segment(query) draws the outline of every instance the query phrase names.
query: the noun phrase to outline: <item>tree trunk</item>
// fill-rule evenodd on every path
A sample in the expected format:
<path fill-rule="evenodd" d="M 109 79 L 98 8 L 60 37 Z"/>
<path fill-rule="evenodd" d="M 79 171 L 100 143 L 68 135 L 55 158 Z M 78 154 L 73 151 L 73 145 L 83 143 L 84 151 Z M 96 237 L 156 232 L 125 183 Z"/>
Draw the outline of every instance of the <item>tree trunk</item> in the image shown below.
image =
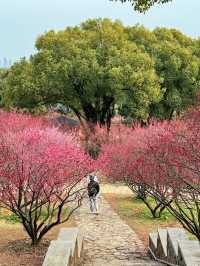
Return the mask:
<path fill-rule="evenodd" d="M 33 237 L 31 240 L 31 246 L 35 247 L 38 246 L 41 240 L 42 239 L 40 239 Z"/>

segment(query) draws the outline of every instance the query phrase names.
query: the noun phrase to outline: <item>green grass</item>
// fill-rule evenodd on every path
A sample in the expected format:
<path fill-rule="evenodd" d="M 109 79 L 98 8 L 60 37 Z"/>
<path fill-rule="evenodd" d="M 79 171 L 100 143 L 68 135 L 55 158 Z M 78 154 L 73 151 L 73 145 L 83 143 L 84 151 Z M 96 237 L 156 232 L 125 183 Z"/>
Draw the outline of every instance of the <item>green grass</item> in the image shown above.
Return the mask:
<path fill-rule="evenodd" d="M 20 223 L 21 221 L 19 217 L 13 213 L 7 211 L 3 209 L 0 209 L 0 221 L 5 222 L 12 223 L 10 224 Z M 47 212 L 47 210 L 45 209 L 43 210 L 42 211 L 40 217 L 41 220 L 45 218 L 46 218 Z M 66 216 L 68 215 L 70 211 L 69 208 L 65 208 L 64 210 L 63 208 L 63 213 L 62 213 L 64 217 L 68 217 Z M 57 211 L 54 214 L 56 218 L 57 212 Z"/>
<path fill-rule="evenodd" d="M 169 219 L 174 220 L 175 220 L 173 216 L 170 214 L 168 210 L 164 210 L 162 213 L 162 214 L 161 218 L 157 219 L 159 218 L 154 219 L 151 214 L 149 209 L 145 206 L 142 200 L 134 197 L 126 197 L 120 198 L 119 196 L 118 200 L 119 208 L 119 212 L 124 216 L 130 217 L 141 220 L 142 221 L 148 221 L 152 222 L 152 220 L 159 221 L 165 221 Z M 153 202 L 151 199 L 150 202 L 151 200 L 153 204 Z M 133 211 L 135 210 L 136 212 Z"/>
<path fill-rule="evenodd" d="M 123 220 L 125 220 L 129 225 L 139 236 L 144 242 L 147 245 L 149 233 L 157 230 L 157 228 L 164 227 L 170 227 L 174 226 L 175 227 L 180 226 L 174 217 L 166 210 L 164 210 L 164 211 L 161 218 L 153 218 L 149 210 L 148 209 L 140 199 L 129 196 L 121 196 L 118 194 L 105 194 L 104 196 Z"/>
<path fill-rule="evenodd" d="M 20 223 L 20 221 L 19 217 L 18 217 L 14 214 L 4 215 L 0 214 L 0 221 L 2 221 L 7 222 L 12 224 L 19 223 Z"/>

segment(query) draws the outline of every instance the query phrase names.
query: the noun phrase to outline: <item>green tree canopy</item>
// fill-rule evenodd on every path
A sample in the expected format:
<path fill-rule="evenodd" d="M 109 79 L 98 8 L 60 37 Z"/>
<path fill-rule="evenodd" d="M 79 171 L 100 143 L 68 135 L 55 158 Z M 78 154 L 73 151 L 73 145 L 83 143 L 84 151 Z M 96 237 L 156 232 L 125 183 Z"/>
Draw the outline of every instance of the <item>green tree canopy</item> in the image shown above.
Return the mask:
<path fill-rule="evenodd" d="M 151 31 L 139 25 L 132 27 L 126 27 L 119 21 L 112 22 L 108 19 L 94 19 L 87 21 L 76 27 L 68 27 L 62 31 L 49 31 L 38 38 L 36 42 L 37 51 L 29 60 L 23 59 L 12 66 L 2 84 L 2 104 L 8 107 L 14 107 L 26 109 L 32 111 L 46 107 L 50 105 L 59 103 L 71 109 L 80 121 L 97 124 L 110 126 L 111 119 L 118 109 L 123 116 L 136 120 L 145 121 L 152 117 L 156 117 L 160 119 L 170 119 L 176 114 L 193 104 L 200 82 L 200 42 L 185 35 L 174 29 L 158 28 Z"/>
<path fill-rule="evenodd" d="M 179 113 L 193 103 L 200 85 L 200 60 L 198 54 L 198 45 L 199 41 L 191 38 L 174 29 L 158 28 L 152 32 L 141 26 L 130 27 L 128 31 L 129 37 L 132 41 L 136 42 L 138 46 L 149 54 L 154 59 L 156 71 L 162 81 L 161 88 L 163 95 L 162 100 L 158 103 L 151 105 L 150 116 L 157 117 L 161 119 L 171 119 L 174 114 Z"/>
<path fill-rule="evenodd" d="M 28 61 L 24 59 L 23 58 L 20 62 L 16 63 L 12 66 L 4 83 L 3 99 L 4 103 L 8 108 L 9 106 L 16 107 L 24 108 L 29 107 L 29 110 L 30 109 L 34 108 L 41 98 L 39 94 L 37 94 L 37 88 L 35 80 L 33 73 L 33 69 L 32 64 Z"/>
<path fill-rule="evenodd" d="M 156 49 L 156 70 L 159 75 L 163 80 L 162 87 L 164 91 L 163 98 L 158 104 L 152 104 L 152 116 L 156 116 L 163 119 L 171 119 L 175 113 L 179 113 L 183 110 L 189 106 L 193 104 L 197 91 L 199 87 L 200 62 L 199 58 L 193 55 L 192 51 L 189 49 L 180 47 L 180 45 L 176 45 L 171 43 L 166 42 L 162 42 Z"/>
<path fill-rule="evenodd" d="M 12 67 L 8 76 L 4 96 L 4 103 L 13 106 L 32 109 L 35 106 L 53 104 L 58 102 L 70 107 L 80 120 L 82 119 L 92 123 L 110 126 L 111 119 L 114 114 L 116 105 L 120 105 L 124 103 L 128 96 L 134 104 L 134 116 L 138 119 L 147 119 L 150 105 L 151 104 L 160 100 L 160 88 L 159 79 L 154 70 L 154 61 L 147 53 L 143 51 L 134 43 L 127 38 L 126 29 L 119 21 L 113 22 L 107 19 L 98 19 L 96 20 L 90 20 L 84 23 L 79 27 L 69 27 L 62 31 L 57 32 L 51 31 L 43 35 L 37 39 L 36 44 L 38 51 L 29 61 L 23 60 Z"/>

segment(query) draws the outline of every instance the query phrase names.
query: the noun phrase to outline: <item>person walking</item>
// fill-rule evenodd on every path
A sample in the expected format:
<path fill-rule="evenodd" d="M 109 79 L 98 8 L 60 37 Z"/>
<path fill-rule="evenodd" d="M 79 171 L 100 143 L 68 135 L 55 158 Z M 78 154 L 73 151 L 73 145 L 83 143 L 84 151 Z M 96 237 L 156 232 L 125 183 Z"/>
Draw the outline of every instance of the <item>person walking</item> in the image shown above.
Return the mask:
<path fill-rule="evenodd" d="M 90 204 L 90 209 L 91 213 L 93 213 L 98 214 L 98 213 L 97 196 L 100 190 L 99 182 L 95 181 L 95 177 L 94 175 L 90 175 L 89 177 L 89 181 L 87 189 L 88 189 L 88 193 Z"/>

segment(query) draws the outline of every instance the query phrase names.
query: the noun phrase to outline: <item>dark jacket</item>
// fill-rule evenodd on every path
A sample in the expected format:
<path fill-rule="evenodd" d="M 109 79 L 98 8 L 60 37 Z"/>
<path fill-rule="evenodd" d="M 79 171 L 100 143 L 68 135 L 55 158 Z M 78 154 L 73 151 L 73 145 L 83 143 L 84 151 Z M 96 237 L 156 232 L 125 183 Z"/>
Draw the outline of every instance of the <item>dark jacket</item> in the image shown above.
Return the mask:
<path fill-rule="evenodd" d="M 98 183 L 99 182 L 94 181 L 90 181 L 88 185 L 88 196 L 91 197 L 95 196 L 99 193 L 100 189 L 100 187 Z"/>

